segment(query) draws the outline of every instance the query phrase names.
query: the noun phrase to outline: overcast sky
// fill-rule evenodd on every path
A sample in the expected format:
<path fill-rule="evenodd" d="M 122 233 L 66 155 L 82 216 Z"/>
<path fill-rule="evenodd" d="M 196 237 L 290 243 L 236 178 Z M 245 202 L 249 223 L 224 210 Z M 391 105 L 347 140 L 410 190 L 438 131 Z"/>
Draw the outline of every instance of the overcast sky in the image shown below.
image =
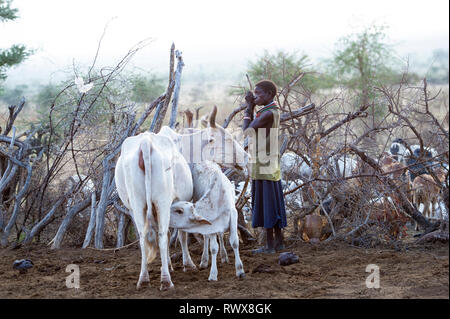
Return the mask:
<path fill-rule="evenodd" d="M 15 43 L 23 43 L 37 51 L 26 63 L 8 72 L 11 80 L 17 80 L 24 77 L 24 73 L 33 70 L 50 73 L 63 66 L 71 66 L 73 59 L 77 63 L 89 63 L 95 55 L 99 39 L 106 25 L 108 25 L 100 52 L 100 64 L 108 64 L 118 60 L 135 44 L 147 38 L 153 38 L 152 43 L 136 55 L 133 65 L 147 69 L 163 70 L 167 68 L 169 48 L 172 42 L 181 50 L 187 67 L 201 63 L 230 65 L 234 62 L 241 65 L 266 49 L 298 50 L 316 58 L 330 56 L 334 45 L 339 38 L 372 23 L 388 25 L 388 37 L 400 54 L 415 54 L 425 56 L 437 48 L 449 49 L 449 0 L 339 0 L 277 0 L 273 1 L 259 0 L 196 1 L 92 0 L 13 0 L 13 6 L 19 9 L 20 18 L 15 21 L 0 24 L 0 48 L 6 48 Z"/>

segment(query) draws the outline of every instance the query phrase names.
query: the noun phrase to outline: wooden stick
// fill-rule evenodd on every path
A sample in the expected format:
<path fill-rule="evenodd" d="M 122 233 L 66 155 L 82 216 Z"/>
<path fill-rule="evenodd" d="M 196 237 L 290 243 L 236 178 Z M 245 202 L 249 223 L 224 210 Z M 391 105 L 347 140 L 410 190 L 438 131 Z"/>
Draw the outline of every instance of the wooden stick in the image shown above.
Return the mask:
<path fill-rule="evenodd" d="M 89 246 L 90 243 L 92 238 L 95 226 L 96 220 L 96 193 L 92 191 L 91 198 L 91 211 L 90 218 L 83 245 L 82 247 L 83 249 Z"/>
<path fill-rule="evenodd" d="M 253 86 L 249 77 L 247 73 L 246 76 L 246 77 L 249 84 L 250 90 L 253 91 Z"/>
<path fill-rule="evenodd" d="M 170 129 L 175 127 L 177 113 L 178 105 L 178 101 L 181 82 L 181 75 L 184 64 L 181 54 L 181 52 L 177 50 L 176 53 L 176 57 L 178 61 L 177 63 L 177 67 L 175 72 L 174 79 L 175 83 L 174 88 L 172 103 L 172 110 L 169 125 Z"/>

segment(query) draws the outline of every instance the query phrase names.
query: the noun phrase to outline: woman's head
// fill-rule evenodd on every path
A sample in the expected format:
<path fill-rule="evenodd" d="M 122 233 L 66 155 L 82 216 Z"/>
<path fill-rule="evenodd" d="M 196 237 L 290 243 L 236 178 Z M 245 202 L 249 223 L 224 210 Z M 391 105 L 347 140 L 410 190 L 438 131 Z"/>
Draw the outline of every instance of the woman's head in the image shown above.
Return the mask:
<path fill-rule="evenodd" d="M 268 80 L 261 80 L 263 81 L 259 81 L 255 86 L 255 92 L 254 90 L 255 99 L 255 104 L 258 105 L 266 105 L 272 102 L 277 93 L 277 89 L 275 84 L 272 81 Z"/>

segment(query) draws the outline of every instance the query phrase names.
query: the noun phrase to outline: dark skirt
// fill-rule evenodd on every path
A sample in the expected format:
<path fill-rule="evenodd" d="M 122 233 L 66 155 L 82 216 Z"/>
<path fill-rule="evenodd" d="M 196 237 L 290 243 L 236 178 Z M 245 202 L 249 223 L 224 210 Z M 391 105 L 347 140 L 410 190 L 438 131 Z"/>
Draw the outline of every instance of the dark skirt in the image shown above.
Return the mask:
<path fill-rule="evenodd" d="M 285 206 L 284 197 L 282 189 L 281 181 L 259 180 L 252 180 L 252 185 L 251 189 L 252 193 L 252 227 L 254 228 L 258 227 L 271 228 L 275 227 L 282 228 L 286 227 L 287 225 Z"/>

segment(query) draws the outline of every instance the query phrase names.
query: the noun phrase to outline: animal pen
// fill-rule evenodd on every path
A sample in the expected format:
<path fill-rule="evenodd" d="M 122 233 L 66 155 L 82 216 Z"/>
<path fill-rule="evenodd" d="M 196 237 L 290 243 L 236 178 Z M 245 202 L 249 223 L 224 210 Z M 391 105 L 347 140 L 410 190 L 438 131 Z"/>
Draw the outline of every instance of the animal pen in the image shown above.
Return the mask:
<path fill-rule="evenodd" d="M 449 156 L 448 105 L 446 116 L 436 113 L 434 103 L 449 103 L 442 91 L 432 93 L 425 78 L 421 83 L 408 83 L 406 75 L 395 85 L 374 87 L 376 97 L 363 97 L 349 90 L 312 93 L 298 87 L 306 73 L 299 73 L 277 93 L 276 100 L 282 111 L 280 145 L 281 160 L 290 158 L 287 166 L 282 167 L 285 200 L 288 213 L 288 225 L 285 236 L 293 246 L 306 242 L 332 245 L 341 242 L 360 247 L 403 247 L 406 239 L 417 243 L 448 242 L 449 182 L 448 162 Z M 16 124 L 24 114 L 25 100 L 9 107 L 7 119 L 0 129 L 0 238 L 2 247 L 16 248 L 44 244 L 55 250 L 65 247 L 115 250 L 132 245 L 136 240 L 132 222 L 115 189 L 114 170 L 122 142 L 128 137 L 147 131 L 158 133 L 170 113 L 168 125 L 174 129 L 184 122 L 183 113 L 177 110 L 184 60 L 173 44 L 170 51 L 169 78 L 166 91 L 142 109 L 112 92 L 111 87 L 121 80 L 120 73 L 141 46 L 131 49 L 115 67 L 95 70 L 93 65 L 83 77 L 92 86 L 84 89 L 73 82 L 67 84 L 49 105 L 47 111 L 48 121 L 19 132 Z M 223 171 L 236 186 L 236 207 L 238 211 L 240 240 L 245 244 L 264 241 L 263 234 L 249 227 L 248 215 L 251 210 L 250 195 L 248 189 L 249 178 L 245 173 L 231 169 Z M 410 171 L 419 165 L 423 168 L 421 175 L 428 175 L 429 194 L 435 201 L 418 200 Z M 240 104 L 222 122 L 223 128 L 236 131 L 241 125 L 245 104 Z M 396 161 L 390 151 L 391 143 L 398 137 L 404 141 L 409 155 L 402 154 L 413 162 Z M 431 205 L 431 216 L 421 214 L 426 205 Z M 416 222 L 421 232 L 414 234 L 411 229 Z M 382 116 L 373 116 L 381 106 Z M 430 148 L 436 151 L 430 156 L 427 152 Z M 245 141 L 236 134 L 243 146 Z M 419 150 L 414 154 L 413 145 Z"/>

